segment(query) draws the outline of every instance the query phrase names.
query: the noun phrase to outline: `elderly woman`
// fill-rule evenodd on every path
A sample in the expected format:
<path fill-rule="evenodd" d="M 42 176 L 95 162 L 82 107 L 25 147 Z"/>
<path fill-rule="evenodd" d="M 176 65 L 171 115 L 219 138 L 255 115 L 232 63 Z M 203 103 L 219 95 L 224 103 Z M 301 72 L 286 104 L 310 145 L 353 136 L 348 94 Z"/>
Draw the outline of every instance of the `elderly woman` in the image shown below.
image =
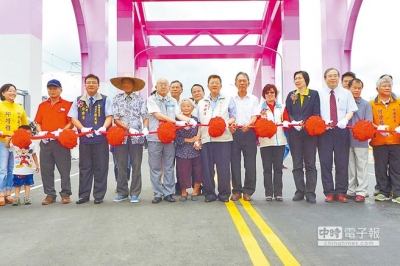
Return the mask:
<path fill-rule="evenodd" d="M 202 165 L 202 161 L 200 151 L 200 140 L 198 134 L 198 127 L 187 127 L 189 128 L 179 129 L 176 133 L 176 138 L 175 140 L 176 148 L 175 152 L 177 169 L 177 173 L 182 191 L 180 201 L 185 202 L 188 196 L 186 189 L 192 187 L 192 174 L 193 172 L 194 183 L 194 187 L 191 198 L 193 201 L 197 201 L 203 174 Z M 198 122 L 198 118 L 191 115 L 194 108 L 193 102 L 189 99 L 182 99 L 180 106 L 183 115 Z"/>
<path fill-rule="evenodd" d="M 260 146 L 260 150 L 263 167 L 264 183 L 266 200 L 271 202 L 274 196 L 276 201 L 283 201 L 282 192 L 283 185 L 282 180 L 283 171 L 282 173 L 283 157 L 287 141 L 282 126 L 277 126 L 277 133 L 271 138 L 259 138 Z M 262 96 L 265 100 L 261 105 L 260 112 L 261 118 L 265 118 L 277 124 L 281 124 L 284 111 L 283 106 L 276 101 L 278 91 L 274 84 L 266 84 L 262 91 Z"/>
<path fill-rule="evenodd" d="M 14 102 L 17 95 L 16 87 L 12 84 L 4 84 L 0 90 L 0 95 L 2 102 L 0 102 L 0 206 L 4 206 L 7 202 L 11 204 L 14 202 L 13 197 L 11 197 L 11 191 L 13 187 L 13 175 L 12 173 L 14 165 L 13 154 L 6 147 L 6 138 L 1 135 L 13 135 L 15 130 L 17 130 L 19 126 L 29 124 L 24 108 L 19 104 Z"/>

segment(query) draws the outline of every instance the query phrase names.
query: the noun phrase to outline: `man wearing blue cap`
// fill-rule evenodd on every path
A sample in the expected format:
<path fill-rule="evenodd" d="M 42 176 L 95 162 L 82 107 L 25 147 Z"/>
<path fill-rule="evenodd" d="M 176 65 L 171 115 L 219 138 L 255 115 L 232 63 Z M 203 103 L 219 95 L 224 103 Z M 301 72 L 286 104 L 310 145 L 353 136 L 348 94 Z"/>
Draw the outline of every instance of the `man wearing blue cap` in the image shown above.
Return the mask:
<path fill-rule="evenodd" d="M 51 139 L 43 139 L 40 143 L 40 164 L 44 193 L 46 194 L 46 198 L 42 201 L 42 205 L 48 205 L 56 201 L 56 192 L 54 182 L 54 174 L 55 166 L 57 166 L 61 179 L 61 190 L 60 194 L 62 199 L 61 201 L 64 205 L 70 203 L 71 187 L 70 177 L 71 163 L 71 151 L 60 144 L 58 140 L 50 138 Z M 35 118 L 36 126 L 39 135 L 44 136 L 49 132 L 57 136 L 62 130 L 72 128 L 71 120 L 67 115 L 71 107 L 71 103 L 61 98 L 62 87 L 60 81 L 53 79 L 47 83 L 47 88 L 49 99 L 40 104 Z"/>

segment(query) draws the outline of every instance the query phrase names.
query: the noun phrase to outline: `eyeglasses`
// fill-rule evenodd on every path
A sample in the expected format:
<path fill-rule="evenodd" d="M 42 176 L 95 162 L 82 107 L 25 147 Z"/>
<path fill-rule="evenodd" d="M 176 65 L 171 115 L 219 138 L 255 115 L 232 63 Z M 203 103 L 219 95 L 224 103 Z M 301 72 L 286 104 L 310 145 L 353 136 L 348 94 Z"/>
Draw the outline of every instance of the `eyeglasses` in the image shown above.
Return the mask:
<path fill-rule="evenodd" d="M 157 83 L 157 86 L 164 87 L 168 87 L 168 83 Z"/>
<path fill-rule="evenodd" d="M 209 85 L 219 85 L 222 83 L 218 82 L 210 82 Z"/>
<path fill-rule="evenodd" d="M 93 85 L 97 85 L 98 83 L 95 81 L 91 82 L 89 81 L 84 84 L 88 85 L 93 84 Z"/>
<path fill-rule="evenodd" d="M 273 91 L 268 91 L 270 92 L 266 92 L 265 94 L 270 95 L 274 95 L 276 93 Z"/>

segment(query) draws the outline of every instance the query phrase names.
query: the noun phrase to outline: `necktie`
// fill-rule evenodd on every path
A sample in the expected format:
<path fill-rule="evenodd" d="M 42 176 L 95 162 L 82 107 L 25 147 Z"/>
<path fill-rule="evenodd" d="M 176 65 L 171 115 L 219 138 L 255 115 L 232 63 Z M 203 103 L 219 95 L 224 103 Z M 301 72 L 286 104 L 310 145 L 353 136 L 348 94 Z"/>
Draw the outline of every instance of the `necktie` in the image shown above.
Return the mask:
<path fill-rule="evenodd" d="M 160 101 L 160 109 L 162 114 L 167 115 L 168 115 L 167 106 L 167 101 L 166 103 L 165 98 L 162 98 Z"/>
<path fill-rule="evenodd" d="M 334 92 L 335 91 L 331 90 L 330 94 L 330 119 L 334 125 L 336 125 L 338 121 L 337 112 L 336 98 L 335 97 Z"/>
<path fill-rule="evenodd" d="M 91 96 L 89 99 L 89 108 L 92 109 L 93 105 L 94 101 L 93 103 L 93 99 Z"/>

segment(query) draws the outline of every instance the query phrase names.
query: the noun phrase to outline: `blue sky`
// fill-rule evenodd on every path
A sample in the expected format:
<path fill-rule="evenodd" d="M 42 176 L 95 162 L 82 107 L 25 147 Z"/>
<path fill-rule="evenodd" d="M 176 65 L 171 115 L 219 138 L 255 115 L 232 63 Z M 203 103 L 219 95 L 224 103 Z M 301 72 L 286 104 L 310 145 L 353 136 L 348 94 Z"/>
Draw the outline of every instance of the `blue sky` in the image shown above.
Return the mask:
<path fill-rule="evenodd" d="M 398 14 L 400 7 L 400 2 L 396 0 L 381 0 L 377 1 L 365 0 L 362 5 L 356 28 L 353 44 L 352 69 L 364 82 L 363 98 L 368 98 L 375 93 L 375 83 L 380 74 L 389 73 L 394 76 L 394 90 L 400 92 L 396 87 L 396 81 L 400 79 L 400 67 L 398 63 L 400 56 L 400 39 L 397 30 L 394 25 L 400 25 L 400 18 Z M 64 98 L 73 99 L 80 91 L 80 79 L 76 72 L 80 70 L 73 62 L 80 62 L 78 37 L 71 4 L 69 0 L 44 0 L 43 21 L 43 76 L 44 82 L 53 77 L 58 78 L 64 82 Z M 170 80 L 179 79 L 184 83 L 184 98 L 190 95 L 189 90 L 192 84 L 197 83 L 205 85 L 208 75 L 212 73 L 221 74 L 223 81 L 223 92 L 229 94 L 234 93 L 236 89 L 232 86 L 236 73 L 240 71 L 251 72 L 251 60 L 243 59 L 239 60 L 154 60 L 155 79 L 164 77 Z M 202 19 L 205 13 L 208 19 L 241 19 L 253 19 L 259 17 L 261 2 L 237 3 L 203 3 L 194 7 L 186 3 L 147 3 L 148 19 L 171 20 Z M 309 87 L 315 89 L 320 89 L 323 85 L 321 62 L 321 44 L 320 13 L 319 0 L 300 1 L 301 26 L 301 69 L 308 71 L 311 79 Z M 115 39 L 115 0 L 110 0 L 110 11 L 109 15 L 110 29 L 109 39 Z M 116 54 L 112 41 L 110 47 L 109 61 L 110 77 L 115 76 Z M 117 92 L 111 85 L 107 88 L 102 88 L 104 92 L 111 96 Z M 226 12 L 225 5 L 229 5 L 229 10 L 241 10 L 236 13 Z M 278 64 L 277 81 L 280 80 L 280 67 L 277 59 Z M 157 45 L 160 39 L 154 38 L 152 44 Z M 225 39 L 229 43 L 229 36 Z M 208 42 L 200 39 L 199 42 Z"/>

